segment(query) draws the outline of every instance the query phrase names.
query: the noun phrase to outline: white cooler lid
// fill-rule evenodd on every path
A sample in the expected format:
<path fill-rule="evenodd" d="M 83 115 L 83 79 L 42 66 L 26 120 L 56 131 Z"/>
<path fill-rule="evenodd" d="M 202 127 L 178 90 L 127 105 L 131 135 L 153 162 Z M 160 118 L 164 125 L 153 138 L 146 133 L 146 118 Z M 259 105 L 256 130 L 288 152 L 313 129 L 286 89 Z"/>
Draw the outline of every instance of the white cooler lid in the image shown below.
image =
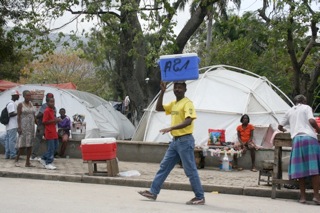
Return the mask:
<path fill-rule="evenodd" d="M 116 139 L 112 137 L 110 138 L 91 138 L 83 139 L 81 140 L 81 144 L 107 144 L 116 143 Z"/>
<path fill-rule="evenodd" d="M 191 57 L 198 56 L 197 53 L 186 53 L 184 54 L 180 54 L 168 55 L 164 55 L 160 56 L 160 59 L 176 58 L 183 57 Z"/>

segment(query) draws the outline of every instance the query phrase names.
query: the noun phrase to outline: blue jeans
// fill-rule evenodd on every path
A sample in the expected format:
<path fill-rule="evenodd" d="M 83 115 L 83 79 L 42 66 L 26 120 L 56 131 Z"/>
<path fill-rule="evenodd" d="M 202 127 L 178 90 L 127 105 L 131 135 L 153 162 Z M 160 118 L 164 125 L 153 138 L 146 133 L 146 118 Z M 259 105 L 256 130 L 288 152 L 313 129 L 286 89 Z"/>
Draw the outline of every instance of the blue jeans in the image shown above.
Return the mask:
<path fill-rule="evenodd" d="M 204 198 L 204 192 L 201 184 L 196 165 L 195 161 L 194 152 L 194 145 L 195 147 L 194 139 L 192 135 L 187 135 L 179 138 L 171 142 L 167 151 L 163 159 L 160 164 L 160 168 L 155 177 L 151 185 L 150 191 L 152 194 L 159 195 L 162 185 L 171 171 L 179 161 L 181 159 L 184 171 L 186 175 L 189 179 L 192 189 L 195 194 L 196 198 L 200 199 Z"/>
<path fill-rule="evenodd" d="M 6 141 L 5 143 L 6 139 L 6 132 L 2 132 L 4 133 L 0 133 L 0 143 L 5 149 L 5 147 Z"/>
<path fill-rule="evenodd" d="M 46 165 L 51 164 L 53 162 L 54 158 L 54 153 L 58 146 L 58 139 L 49 139 L 51 140 L 46 140 L 47 146 L 47 151 L 42 157 L 42 161 L 43 159 L 46 163 Z"/>
<path fill-rule="evenodd" d="M 5 149 L 5 157 L 8 158 L 15 158 L 17 153 L 15 147 L 16 147 L 17 135 L 17 128 L 14 128 L 6 131 Z"/>

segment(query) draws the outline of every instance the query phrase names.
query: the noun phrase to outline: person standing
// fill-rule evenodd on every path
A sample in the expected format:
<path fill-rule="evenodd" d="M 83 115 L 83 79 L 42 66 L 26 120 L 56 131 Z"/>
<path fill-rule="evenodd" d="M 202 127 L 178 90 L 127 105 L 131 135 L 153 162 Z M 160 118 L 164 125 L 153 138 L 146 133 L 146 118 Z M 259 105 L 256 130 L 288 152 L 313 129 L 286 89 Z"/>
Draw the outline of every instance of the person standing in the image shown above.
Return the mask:
<path fill-rule="evenodd" d="M 44 128 L 45 128 L 42 122 L 44 112 L 47 107 L 47 103 L 49 98 L 54 98 L 54 95 L 51 93 L 47 93 L 46 96 L 45 103 L 42 104 L 36 116 L 36 125 L 37 123 L 35 142 L 33 147 L 32 154 L 30 160 L 38 160 L 42 159 L 38 157 L 39 147 L 40 149 L 40 144 L 42 141 L 44 134 Z"/>
<path fill-rule="evenodd" d="M 56 117 L 55 114 L 55 102 L 54 98 L 48 98 L 48 100 L 47 105 L 48 105 L 43 114 L 43 119 L 42 121 L 45 127 L 45 137 L 47 145 L 47 151 L 42 157 L 40 161 L 40 162 L 46 169 L 50 170 L 54 170 L 57 168 L 53 165 L 54 157 L 54 153 L 58 146 L 58 136 L 56 126 L 57 123 L 61 121 L 61 119 Z"/>
<path fill-rule="evenodd" d="M 290 132 L 292 140 L 292 148 L 289 165 L 288 171 L 289 179 L 298 179 L 300 191 L 300 203 L 306 203 L 306 194 L 305 179 L 311 176 L 313 191 L 314 191 L 313 200 L 315 204 L 320 205 L 320 201 L 319 190 L 320 180 L 319 176 L 320 172 L 320 144 L 317 138 L 316 132 L 320 134 L 320 129 L 315 120 L 311 106 L 306 105 L 307 101 L 306 97 L 302 95 L 297 95 L 294 99 L 295 106 L 288 110 L 285 115 L 282 121 L 278 127 L 279 130 L 285 132 L 286 130 L 284 126 L 288 125 L 290 129 Z"/>
<path fill-rule="evenodd" d="M 35 139 L 35 109 L 31 101 L 31 94 L 29 90 L 24 90 L 23 93 L 24 101 L 18 105 L 18 130 L 19 136 L 17 144 L 18 151 L 18 155 L 16 156 L 15 165 L 19 167 L 20 166 L 19 162 L 19 158 L 20 156 L 24 151 L 26 149 L 27 154 L 25 167 L 33 167 L 30 162 L 30 159 L 32 148 L 33 143 Z"/>
<path fill-rule="evenodd" d="M 71 122 L 70 118 L 66 115 L 66 110 L 63 108 L 62 107 L 59 111 L 60 116 L 58 117 L 62 120 L 58 123 L 58 134 L 60 141 L 61 139 L 61 143 L 60 154 L 59 152 L 60 157 L 65 157 L 65 153 L 67 146 L 67 144 L 69 140 L 70 134 Z"/>
<path fill-rule="evenodd" d="M 194 127 L 194 119 L 196 119 L 196 112 L 192 101 L 185 96 L 186 88 L 186 82 L 178 82 L 174 83 L 173 91 L 177 99 L 164 106 L 163 104 L 163 97 L 166 90 L 166 84 L 162 81 L 160 85 L 161 89 L 156 108 L 157 111 L 165 111 L 166 115 L 171 114 L 171 126 L 160 130 L 163 134 L 171 132 L 174 140 L 170 143 L 165 155 L 160 164 L 160 168 L 155 177 L 151 185 L 150 190 L 140 191 L 139 194 L 151 200 L 156 200 L 157 196 L 160 192 L 163 183 L 171 171 L 179 161 L 181 159 L 186 176 L 188 177 L 194 193 L 196 196 L 185 204 L 190 205 L 205 205 L 205 200 L 204 193 L 198 173 L 196 165 L 194 153 L 195 141 L 192 135 Z"/>
<path fill-rule="evenodd" d="M 15 148 L 17 139 L 17 132 L 18 128 L 17 117 L 17 106 L 15 102 L 19 99 L 20 93 L 16 90 L 12 90 L 11 93 L 11 101 L 6 105 L 10 119 L 8 124 L 6 124 L 6 128 L 5 147 L 5 159 L 14 159 L 16 158 L 16 154 L 17 152 Z"/>

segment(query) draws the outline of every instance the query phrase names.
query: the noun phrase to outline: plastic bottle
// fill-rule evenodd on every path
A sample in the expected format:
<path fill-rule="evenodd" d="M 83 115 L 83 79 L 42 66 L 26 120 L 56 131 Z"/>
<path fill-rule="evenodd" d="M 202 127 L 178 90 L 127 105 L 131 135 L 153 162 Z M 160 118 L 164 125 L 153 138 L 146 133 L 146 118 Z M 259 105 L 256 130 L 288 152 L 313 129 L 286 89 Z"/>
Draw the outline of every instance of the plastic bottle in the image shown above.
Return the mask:
<path fill-rule="evenodd" d="M 225 154 L 222 161 L 222 170 L 225 171 L 229 171 L 229 161 L 226 150 L 225 153 Z"/>

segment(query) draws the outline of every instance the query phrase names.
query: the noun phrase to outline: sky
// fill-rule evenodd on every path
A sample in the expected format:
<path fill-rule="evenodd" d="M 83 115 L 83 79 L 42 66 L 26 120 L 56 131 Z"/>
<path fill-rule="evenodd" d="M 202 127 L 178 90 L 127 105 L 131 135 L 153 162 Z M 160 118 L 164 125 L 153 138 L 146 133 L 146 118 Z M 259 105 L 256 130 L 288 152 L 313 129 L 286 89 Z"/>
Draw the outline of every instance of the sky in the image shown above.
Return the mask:
<path fill-rule="evenodd" d="M 70 24 L 62 29 L 60 31 L 67 34 L 71 31 L 76 31 L 80 34 L 82 30 L 83 29 L 88 30 L 93 27 L 94 27 L 97 22 L 98 21 L 94 20 L 90 22 L 86 22 L 82 23 L 78 21 L 78 23 L 74 22 Z M 243 14 L 246 11 L 253 11 L 261 7 L 262 5 L 262 0 L 243 0 L 241 4 L 241 7 L 239 11 L 239 15 Z M 178 34 L 184 26 L 191 15 L 189 13 L 185 11 L 186 12 L 178 12 L 178 20 L 177 25 L 174 30 L 175 33 Z M 65 23 L 73 19 L 74 16 L 69 13 L 64 16 L 58 19 L 53 22 L 52 23 L 51 27 L 57 27 L 61 26 Z M 229 7 L 233 7 L 232 3 Z"/>
<path fill-rule="evenodd" d="M 241 7 L 239 11 L 238 10 L 238 15 L 240 15 L 247 11 L 252 11 L 256 10 L 262 6 L 263 1 L 261 0 L 243 0 L 241 4 Z M 176 35 L 178 33 L 179 33 L 184 26 L 188 20 L 190 16 L 190 14 L 184 11 L 185 12 L 179 12 L 178 14 L 179 20 L 175 30 Z M 231 8 L 235 8 L 233 4 L 230 5 Z M 236 9 L 235 12 L 237 11 Z M 231 2 L 230 0 L 229 2 Z"/>

